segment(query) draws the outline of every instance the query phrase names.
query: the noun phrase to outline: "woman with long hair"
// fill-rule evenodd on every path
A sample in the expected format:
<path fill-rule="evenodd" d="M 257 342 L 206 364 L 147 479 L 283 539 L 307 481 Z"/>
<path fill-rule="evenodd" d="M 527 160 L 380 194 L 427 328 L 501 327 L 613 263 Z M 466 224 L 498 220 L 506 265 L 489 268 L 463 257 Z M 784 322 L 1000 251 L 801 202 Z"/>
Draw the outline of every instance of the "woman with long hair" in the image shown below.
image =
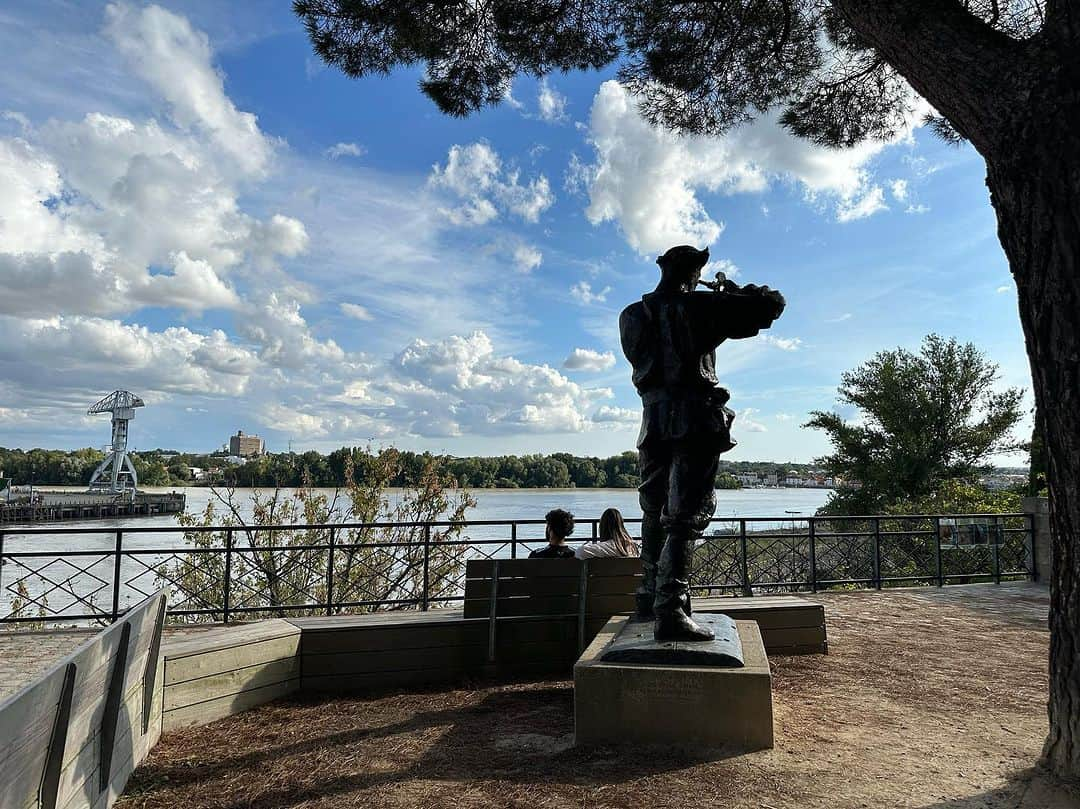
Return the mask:
<path fill-rule="evenodd" d="M 598 540 L 586 543 L 577 549 L 576 554 L 578 558 L 583 559 L 601 557 L 636 557 L 640 555 L 640 549 L 627 530 L 621 513 L 616 508 L 608 508 L 601 516 L 599 524 L 599 533 Z"/>

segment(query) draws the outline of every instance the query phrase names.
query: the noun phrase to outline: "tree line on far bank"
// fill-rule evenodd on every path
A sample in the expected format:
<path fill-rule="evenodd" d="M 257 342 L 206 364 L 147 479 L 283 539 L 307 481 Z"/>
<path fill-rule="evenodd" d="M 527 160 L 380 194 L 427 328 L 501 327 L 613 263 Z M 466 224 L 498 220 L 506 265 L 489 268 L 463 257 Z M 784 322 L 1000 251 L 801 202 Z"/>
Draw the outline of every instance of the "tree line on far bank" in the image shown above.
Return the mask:
<path fill-rule="evenodd" d="M 366 447 L 343 447 L 327 454 L 311 451 L 300 453 L 272 453 L 249 459 L 238 465 L 231 465 L 223 453 L 203 454 L 154 450 L 131 454 L 142 486 L 223 485 L 241 487 L 290 487 L 307 486 L 332 488 L 346 485 L 348 468 L 361 480 L 379 452 Z M 388 485 L 398 487 L 414 485 L 432 461 L 442 474 L 463 488 L 635 488 L 638 484 L 637 454 L 631 451 L 604 458 L 563 453 L 472 457 L 459 457 L 400 451 L 398 466 Z M 101 451 L 89 448 L 70 451 L 38 449 L 26 450 L 0 448 L 0 475 L 19 485 L 86 486 L 94 469 L 105 457 Z M 747 472 L 784 475 L 789 471 L 804 472 L 812 468 L 804 463 L 724 462 L 718 482 L 719 488 L 740 488 L 732 473 Z M 214 473 L 197 479 L 192 469 Z"/>

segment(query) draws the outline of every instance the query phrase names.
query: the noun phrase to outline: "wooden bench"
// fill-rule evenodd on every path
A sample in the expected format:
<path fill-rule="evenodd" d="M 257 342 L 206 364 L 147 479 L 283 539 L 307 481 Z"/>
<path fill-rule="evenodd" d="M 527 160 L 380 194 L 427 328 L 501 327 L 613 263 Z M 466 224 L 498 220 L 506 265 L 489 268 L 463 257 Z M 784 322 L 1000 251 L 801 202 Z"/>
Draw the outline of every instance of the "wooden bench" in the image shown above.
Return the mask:
<path fill-rule="evenodd" d="M 642 577 L 640 558 L 598 558 L 583 561 L 575 559 L 471 560 L 467 562 L 464 613 L 465 618 L 488 618 L 493 636 L 509 618 L 542 616 L 549 620 L 576 618 L 577 653 L 584 649 L 613 615 L 631 613 L 635 608 L 634 594 Z M 777 654 L 827 653 L 827 638 L 823 605 L 796 596 L 781 595 L 738 598 L 694 599 L 694 609 L 699 612 L 724 613 L 737 620 L 755 620 L 759 624 L 767 652 Z"/>

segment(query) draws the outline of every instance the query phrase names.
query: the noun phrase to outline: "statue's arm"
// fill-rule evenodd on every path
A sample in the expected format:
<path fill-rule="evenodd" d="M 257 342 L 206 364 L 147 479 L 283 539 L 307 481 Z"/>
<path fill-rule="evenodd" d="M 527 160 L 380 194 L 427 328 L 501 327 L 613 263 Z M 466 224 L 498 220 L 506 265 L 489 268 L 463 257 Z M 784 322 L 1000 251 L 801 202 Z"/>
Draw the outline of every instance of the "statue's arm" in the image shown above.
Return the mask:
<path fill-rule="evenodd" d="M 706 323 L 707 339 L 716 346 L 725 339 L 741 339 L 755 336 L 763 329 L 768 329 L 784 310 L 786 303 L 781 293 L 766 286 L 747 285 L 733 291 L 706 293 L 700 296 L 708 300 L 702 320 Z"/>

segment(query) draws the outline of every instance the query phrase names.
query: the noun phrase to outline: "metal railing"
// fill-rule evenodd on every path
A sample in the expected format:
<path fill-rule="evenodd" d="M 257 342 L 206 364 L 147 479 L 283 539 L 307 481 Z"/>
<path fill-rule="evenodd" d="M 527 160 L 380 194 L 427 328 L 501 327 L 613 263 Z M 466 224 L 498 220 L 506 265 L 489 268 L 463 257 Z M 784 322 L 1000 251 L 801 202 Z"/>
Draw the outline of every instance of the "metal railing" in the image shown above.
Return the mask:
<path fill-rule="evenodd" d="M 543 519 L 408 523 L 357 523 L 251 526 L 0 529 L 0 624 L 13 625 L 115 621 L 130 605 L 163 586 L 170 588 L 170 620 L 225 621 L 256 615 L 290 616 L 447 606 L 464 600 L 465 561 L 475 558 L 521 558 L 543 544 Z M 692 587 L 698 595 L 731 595 L 924 585 L 1034 578 L 1034 525 L 1032 515 L 1018 514 L 715 518 L 694 549 Z M 597 519 L 580 519 L 571 546 L 597 536 Z M 163 535 L 173 535 L 170 545 L 146 543 Z"/>

